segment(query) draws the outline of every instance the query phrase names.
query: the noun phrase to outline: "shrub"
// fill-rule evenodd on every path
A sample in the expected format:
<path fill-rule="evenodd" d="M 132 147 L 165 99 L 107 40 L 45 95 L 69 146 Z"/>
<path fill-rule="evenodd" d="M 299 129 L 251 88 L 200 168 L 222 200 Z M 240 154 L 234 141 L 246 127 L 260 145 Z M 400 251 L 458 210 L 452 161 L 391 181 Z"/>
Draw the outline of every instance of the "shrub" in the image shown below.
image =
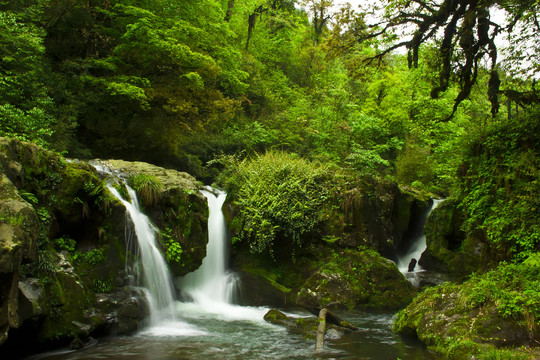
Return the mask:
<path fill-rule="evenodd" d="M 221 180 L 231 195 L 239 209 L 239 216 L 234 222 L 239 228 L 238 236 L 234 241 L 248 242 L 251 252 L 257 253 L 268 252 L 272 255 L 278 246 L 283 250 L 294 256 L 295 249 L 304 245 L 304 238 L 306 234 L 318 231 L 318 227 L 323 219 L 322 209 L 330 194 L 331 178 L 328 167 L 319 164 L 313 163 L 289 153 L 273 151 L 241 161 L 229 159 Z"/>
<path fill-rule="evenodd" d="M 158 203 L 160 196 L 162 185 L 158 178 L 154 176 L 145 174 L 133 174 L 128 179 L 128 185 L 134 189 L 143 206 L 148 207 L 152 206 Z"/>

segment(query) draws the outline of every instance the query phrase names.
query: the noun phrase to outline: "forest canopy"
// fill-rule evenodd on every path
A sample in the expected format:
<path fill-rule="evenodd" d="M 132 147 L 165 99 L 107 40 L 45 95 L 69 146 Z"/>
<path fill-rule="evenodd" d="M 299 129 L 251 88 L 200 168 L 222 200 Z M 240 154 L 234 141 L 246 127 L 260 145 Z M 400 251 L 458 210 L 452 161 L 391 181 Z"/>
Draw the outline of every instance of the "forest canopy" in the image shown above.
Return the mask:
<path fill-rule="evenodd" d="M 173 2 L 158 0 L 19 0 L 0 3 L 0 135 L 32 141 L 71 157 L 140 160 L 188 171 L 205 181 L 214 180 L 225 165 L 214 159 L 232 156 L 243 161 L 273 151 L 340 169 L 340 173 L 388 178 L 404 186 L 445 195 L 461 196 L 471 217 L 470 227 L 480 227 L 499 238 L 511 224 L 498 222 L 487 223 L 475 212 L 487 198 L 508 199 L 497 195 L 504 188 L 520 207 L 520 215 L 528 207 L 518 200 L 538 194 L 533 180 L 537 173 L 537 140 L 512 143 L 528 131 L 516 125 L 523 120 L 532 127 L 538 125 L 538 78 L 540 35 L 538 0 L 374 0 L 375 9 L 325 0 L 186 0 Z M 538 239 L 533 236 L 518 248 L 501 246 L 502 251 L 513 253 L 536 248 Z M 503 178 L 490 189 L 471 177 L 496 176 Z M 520 166 L 494 170 L 506 166 L 494 160 L 520 158 Z M 495 137 L 493 128 L 512 132 L 512 138 Z M 531 223 L 525 222 L 521 231 L 530 231 Z M 462 169 L 474 163 L 467 174 Z"/>

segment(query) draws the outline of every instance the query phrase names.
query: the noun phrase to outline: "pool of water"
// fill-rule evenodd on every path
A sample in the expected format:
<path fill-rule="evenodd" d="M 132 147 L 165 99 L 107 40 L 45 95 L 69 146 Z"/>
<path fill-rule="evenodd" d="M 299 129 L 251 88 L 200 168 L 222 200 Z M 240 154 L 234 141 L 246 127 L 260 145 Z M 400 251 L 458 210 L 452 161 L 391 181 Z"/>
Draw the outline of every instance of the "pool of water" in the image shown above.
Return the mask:
<path fill-rule="evenodd" d="M 408 340 L 391 333 L 392 314 L 376 314 L 361 312 L 340 313 L 342 317 L 359 328 L 357 332 L 345 336 L 338 340 L 326 341 L 324 353 L 314 354 L 314 340 L 306 340 L 302 335 L 291 332 L 282 327 L 267 323 L 263 318 L 268 309 L 256 307 L 243 307 L 219 303 L 202 306 L 190 303 L 177 303 L 178 320 L 145 329 L 136 335 L 128 337 L 114 337 L 99 339 L 91 346 L 77 351 L 62 350 L 30 356 L 27 360 L 79 360 L 102 359 L 128 360 L 219 359 L 375 359 L 386 360 L 395 359 L 408 360 L 435 359 L 418 341 Z M 290 316 L 306 317 L 311 315 L 300 310 L 285 312 Z"/>

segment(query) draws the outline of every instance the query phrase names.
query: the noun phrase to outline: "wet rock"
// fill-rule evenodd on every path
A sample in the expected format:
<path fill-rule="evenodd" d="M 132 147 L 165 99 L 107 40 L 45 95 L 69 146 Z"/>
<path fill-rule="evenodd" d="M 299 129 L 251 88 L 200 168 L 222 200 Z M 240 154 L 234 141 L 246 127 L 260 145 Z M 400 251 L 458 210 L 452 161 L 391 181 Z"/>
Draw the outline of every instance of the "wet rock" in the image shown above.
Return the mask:
<path fill-rule="evenodd" d="M 118 289 L 109 294 L 98 294 L 96 304 L 97 314 L 102 320 L 103 325 L 100 331 L 106 334 L 111 334 L 126 335 L 131 334 L 137 331 L 142 323 L 150 316 L 149 305 L 143 291 L 139 288 L 131 287 L 127 287 L 122 289 Z"/>
<path fill-rule="evenodd" d="M 202 264 L 202 260 L 206 255 L 208 210 L 206 199 L 200 192 L 200 186 L 196 179 L 189 174 L 171 169 L 167 169 L 143 162 L 131 162 L 120 160 L 100 161 L 113 169 L 129 174 L 143 174 L 155 177 L 162 185 L 159 196 L 159 201 L 155 204 L 145 207 L 145 212 L 156 226 L 172 241 L 176 242 L 182 249 L 181 259 L 173 256 L 167 258 L 170 269 L 177 276 L 181 276 L 195 270 Z"/>
<path fill-rule="evenodd" d="M 392 261 L 384 258 L 374 251 L 370 250 L 357 251 L 353 250 L 336 251 L 322 261 L 323 265 L 311 276 L 305 282 L 297 297 L 297 303 L 309 309 L 316 307 L 320 308 L 325 307 L 332 309 L 356 309 L 361 308 L 384 309 L 399 309 L 410 303 L 417 292 L 411 284 L 406 280 Z"/>
<path fill-rule="evenodd" d="M 301 317 L 297 318 L 289 317 L 281 311 L 275 309 L 271 309 L 265 314 L 264 319 L 268 322 L 277 325 L 285 327 L 293 332 L 299 333 L 306 338 L 315 339 L 318 326 L 318 317 Z M 345 334 L 354 331 L 351 327 L 343 327 L 327 322 L 326 328 L 325 339 L 332 340 L 338 340 Z"/>

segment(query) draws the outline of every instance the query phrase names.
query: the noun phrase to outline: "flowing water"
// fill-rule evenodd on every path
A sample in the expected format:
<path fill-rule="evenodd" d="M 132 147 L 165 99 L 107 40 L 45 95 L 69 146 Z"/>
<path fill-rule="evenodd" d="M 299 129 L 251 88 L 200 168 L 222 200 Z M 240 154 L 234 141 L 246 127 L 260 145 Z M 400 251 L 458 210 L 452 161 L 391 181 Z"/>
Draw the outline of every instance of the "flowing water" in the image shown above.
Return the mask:
<path fill-rule="evenodd" d="M 181 289 L 190 296 L 193 301 L 197 304 L 214 308 L 232 303 L 234 291 L 236 286 L 236 280 L 234 274 L 227 271 L 228 247 L 226 232 L 225 220 L 221 209 L 226 198 L 226 193 L 220 190 L 208 188 L 202 191 L 203 195 L 207 198 L 209 210 L 208 229 L 209 239 L 207 247 L 207 253 L 199 269 L 178 280 L 178 284 Z"/>
<path fill-rule="evenodd" d="M 323 352 L 314 354 L 314 340 L 304 338 L 301 334 L 289 331 L 285 328 L 267 323 L 263 318 L 268 309 L 263 307 L 242 307 L 231 303 L 235 280 L 233 274 L 227 272 L 227 243 L 224 220 L 221 210 L 226 194 L 218 191 L 203 191 L 208 200 L 210 211 L 207 256 L 198 270 L 179 280 L 178 284 L 190 297 L 192 301 L 184 302 L 174 301 L 171 290 L 169 274 L 159 270 L 157 274 L 147 274 L 145 269 L 143 276 L 145 285 L 156 306 L 154 310 L 158 315 L 149 326 L 134 336 L 99 339 L 94 345 L 77 351 L 63 350 L 34 356 L 30 359 L 67 360 L 115 359 L 121 360 L 188 359 L 338 359 L 411 360 L 434 359 L 418 341 L 407 340 L 391 332 L 393 314 L 347 313 L 339 314 L 346 320 L 357 326 L 361 330 L 344 336 L 340 340 L 327 341 Z M 163 259 L 155 247 L 154 230 L 147 218 L 141 213 L 134 199 L 130 202 L 121 199 L 133 220 L 137 237 L 148 237 L 142 245 L 139 238 L 140 256 L 144 258 L 143 251 L 155 254 L 158 259 L 149 260 L 141 259 L 142 267 L 166 269 Z M 314 317 L 300 309 L 284 310 L 290 317 Z M 115 190 L 111 189 L 115 196 L 120 196 Z"/>
<path fill-rule="evenodd" d="M 126 185 L 131 201 L 124 200 L 114 187 L 110 186 L 108 187 L 112 194 L 120 200 L 125 207 L 132 224 L 137 242 L 137 258 L 139 263 L 142 275 L 141 284 L 147 291 L 147 297 L 150 307 L 150 322 L 152 326 L 160 326 L 165 321 L 174 321 L 176 317 L 174 307 L 174 302 L 173 287 L 169 272 L 165 261 L 161 253 L 156 244 L 156 230 L 152 225 L 148 218 L 140 209 L 135 191 Z"/>
<path fill-rule="evenodd" d="M 411 243 L 411 245 L 403 255 L 398 257 L 398 261 L 397 264 L 399 269 L 404 275 L 414 286 L 418 287 L 420 281 L 418 276 L 423 270 L 421 266 L 417 263 L 415 265 L 413 270 L 409 272 L 409 265 L 414 258 L 415 263 L 419 261 L 422 254 L 427 249 L 426 239 L 424 232 L 424 227 L 429 214 L 437 207 L 439 203 L 443 201 L 442 199 L 433 199 L 431 205 L 424 213 L 422 217 L 418 219 L 417 228 L 413 236 Z"/>

